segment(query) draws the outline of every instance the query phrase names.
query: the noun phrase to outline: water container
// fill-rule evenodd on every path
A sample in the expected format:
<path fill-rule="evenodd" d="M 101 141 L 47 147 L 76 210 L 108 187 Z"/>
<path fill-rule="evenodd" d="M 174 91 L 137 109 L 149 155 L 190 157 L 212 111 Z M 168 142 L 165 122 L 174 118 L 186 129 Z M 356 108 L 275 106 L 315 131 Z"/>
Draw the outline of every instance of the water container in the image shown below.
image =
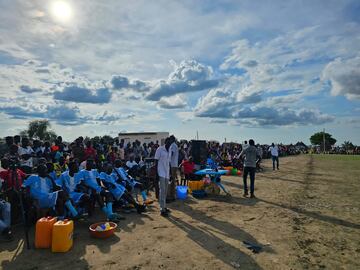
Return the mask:
<path fill-rule="evenodd" d="M 202 181 L 197 181 L 199 182 L 198 185 L 198 189 L 196 190 L 203 190 L 204 188 L 204 181 L 200 180 Z"/>
<path fill-rule="evenodd" d="M 39 219 L 36 224 L 35 235 L 35 247 L 38 248 L 49 248 L 51 247 L 52 239 L 52 235 L 53 225 L 56 223 L 57 219 L 56 217 L 52 217 L 48 216 L 49 217 L 44 217 Z"/>
<path fill-rule="evenodd" d="M 196 188 L 196 182 L 198 181 L 190 181 L 192 180 L 188 181 L 188 186 L 190 190 L 195 190 Z"/>
<path fill-rule="evenodd" d="M 176 189 L 177 199 L 179 199 L 183 200 L 187 198 L 187 188 L 189 187 L 185 186 L 177 186 Z"/>
<path fill-rule="evenodd" d="M 73 221 L 64 219 L 66 220 L 56 222 L 53 227 L 52 240 L 52 252 L 65 252 L 69 251 L 73 244 L 73 232 L 74 226 Z"/>
<path fill-rule="evenodd" d="M 190 190 L 200 190 L 204 188 L 204 181 L 189 181 L 188 184 Z"/>

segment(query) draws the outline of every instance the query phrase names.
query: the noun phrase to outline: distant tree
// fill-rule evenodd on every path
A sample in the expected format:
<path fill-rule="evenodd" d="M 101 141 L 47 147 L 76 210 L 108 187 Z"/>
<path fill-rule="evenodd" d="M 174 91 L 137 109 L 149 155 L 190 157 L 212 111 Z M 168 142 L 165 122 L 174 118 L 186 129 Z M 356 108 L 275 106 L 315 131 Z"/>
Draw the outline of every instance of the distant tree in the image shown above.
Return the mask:
<path fill-rule="evenodd" d="M 352 142 L 348 141 L 344 141 L 344 143 L 342 145 L 343 148 L 348 151 L 349 150 L 353 150 L 355 147 Z"/>
<path fill-rule="evenodd" d="M 323 149 L 329 150 L 331 146 L 332 146 L 336 143 L 337 139 L 333 138 L 331 134 L 322 132 L 317 132 L 310 137 L 310 141 L 312 145 L 318 145 Z M 325 136 L 325 148 L 323 143 L 324 139 L 324 134 Z"/>
<path fill-rule="evenodd" d="M 49 121 L 47 120 L 34 120 L 29 123 L 28 128 L 28 129 L 21 132 L 20 135 L 24 137 L 25 136 L 30 137 L 28 138 L 33 138 L 37 137 L 41 140 L 46 140 L 53 141 L 55 140 L 57 136 L 55 132 L 51 130 L 50 129 L 51 126 Z"/>

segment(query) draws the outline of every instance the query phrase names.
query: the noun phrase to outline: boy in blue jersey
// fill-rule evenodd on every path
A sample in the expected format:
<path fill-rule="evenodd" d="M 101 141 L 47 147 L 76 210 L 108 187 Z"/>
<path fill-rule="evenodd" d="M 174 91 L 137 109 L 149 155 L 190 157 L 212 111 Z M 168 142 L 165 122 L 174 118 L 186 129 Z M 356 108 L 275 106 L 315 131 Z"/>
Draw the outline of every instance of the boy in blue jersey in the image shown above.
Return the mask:
<path fill-rule="evenodd" d="M 82 175 L 79 171 L 77 163 L 75 161 L 71 161 L 68 166 L 69 170 L 66 171 L 61 174 L 57 181 L 57 183 L 69 196 L 75 206 L 84 209 L 88 214 L 91 210 L 90 203 L 90 196 L 84 192 L 84 187 L 81 186 Z"/>
<path fill-rule="evenodd" d="M 153 203 L 153 201 L 149 199 L 148 199 L 144 185 L 142 183 L 138 182 L 128 174 L 124 168 L 123 169 L 121 160 L 117 159 L 114 163 L 114 173 L 116 177 L 118 182 L 124 185 L 127 189 L 129 191 L 133 190 L 135 188 L 139 188 L 144 202 L 144 204 L 148 205 Z"/>
<path fill-rule="evenodd" d="M 30 189 L 30 195 L 32 198 L 37 200 L 40 208 L 49 208 L 55 210 L 58 215 L 64 216 L 66 207 L 74 218 L 78 218 L 78 213 L 72 204 L 67 195 L 55 182 L 51 177 L 49 177 L 46 165 L 41 164 L 37 167 L 37 171 L 38 175 L 32 175 L 24 181 L 23 186 Z"/>
<path fill-rule="evenodd" d="M 90 197 L 93 202 L 97 201 L 102 210 L 110 221 L 117 222 L 119 221 L 121 217 L 118 214 L 114 213 L 112 208 L 113 202 L 113 197 L 110 192 L 100 185 L 99 173 L 97 169 L 95 169 L 95 165 L 94 160 L 88 159 L 86 162 L 86 169 L 81 170 L 81 176 L 83 184 L 87 187 Z M 103 201 L 105 197 L 105 202 Z"/>
<path fill-rule="evenodd" d="M 145 211 L 146 206 L 138 204 L 126 189 L 124 186 L 116 182 L 117 178 L 117 175 L 113 172 L 113 168 L 111 164 L 107 164 L 105 172 L 100 172 L 100 178 L 104 185 L 111 193 L 116 201 L 120 200 L 122 198 L 128 202 L 129 203 L 134 205 L 137 210 L 139 214 Z"/>
<path fill-rule="evenodd" d="M 52 180 L 56 182 L 58 177 L 56 173 L 54 168 L 54 164 L 50 162 L 47 162 L 46 165 L 48 173 L 48 176 L 52 178 Z"/>

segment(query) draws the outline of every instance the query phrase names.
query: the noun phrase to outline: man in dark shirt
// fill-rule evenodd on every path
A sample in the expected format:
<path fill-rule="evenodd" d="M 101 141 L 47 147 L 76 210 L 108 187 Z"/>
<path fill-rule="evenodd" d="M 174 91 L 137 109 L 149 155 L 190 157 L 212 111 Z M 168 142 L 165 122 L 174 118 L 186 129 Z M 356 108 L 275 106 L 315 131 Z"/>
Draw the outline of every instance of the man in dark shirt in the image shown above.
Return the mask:
<path fill-rule="evenodd" d="M 13 137 L 9 136 L 8 135 L 5 139 L 5 144 L 1 144 L 0 147 L 0 158 L 4 157 L 4 156 L 10 152 L 10 146 L 14 144 L 14 140 Z"/>

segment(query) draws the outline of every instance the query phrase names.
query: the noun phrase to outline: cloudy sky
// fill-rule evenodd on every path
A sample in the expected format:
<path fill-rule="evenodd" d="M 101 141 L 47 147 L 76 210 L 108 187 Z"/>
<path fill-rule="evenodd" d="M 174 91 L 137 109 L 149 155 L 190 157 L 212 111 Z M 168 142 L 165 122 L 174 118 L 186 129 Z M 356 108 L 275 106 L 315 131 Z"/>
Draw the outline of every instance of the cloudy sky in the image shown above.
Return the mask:
<path fill-rule="evenodd" d="M 311 134 L 324 128 L 340 141 L 349 140 L 360 145 L 360 2 L 343 0 L 294 1 L 208 0 L 157 1 L 39 0 L 0 0 L 0 136 L 13 135 L 24 129 L 29 121 L 35 119 L 49 119 L 54 130 L 68 140 L 81 135 L 115 135 L 121 131 L 168 131 L 180 138 L 194 139 L 198 130 L 200 138 L 233 141 L 241 141 L 252 138 L 260 142 L 294 142 L 301 140 L 307 143 Z"/>

